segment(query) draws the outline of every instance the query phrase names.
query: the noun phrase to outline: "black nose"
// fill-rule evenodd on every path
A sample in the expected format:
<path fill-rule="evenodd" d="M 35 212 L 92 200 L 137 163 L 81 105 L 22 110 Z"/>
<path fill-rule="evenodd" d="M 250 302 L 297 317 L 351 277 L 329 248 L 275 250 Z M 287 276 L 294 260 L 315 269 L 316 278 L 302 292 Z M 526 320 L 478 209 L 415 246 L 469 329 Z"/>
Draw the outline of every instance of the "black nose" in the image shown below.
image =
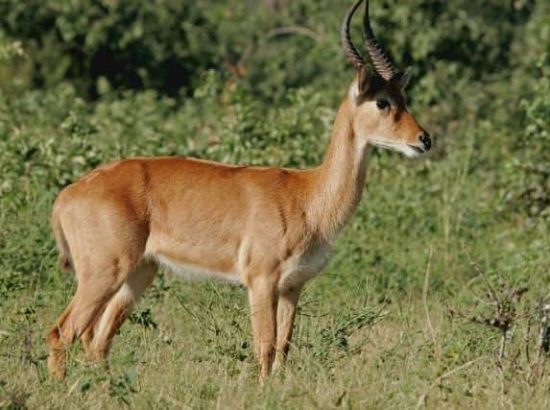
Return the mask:
<path fill-rule="evenodd" d="M 432 145 L 432 141 L 430 135 L 425 130 L 419 137 L 420 140 L 424 146 L 425 150 L 428 151 L 430 150 Z"/>

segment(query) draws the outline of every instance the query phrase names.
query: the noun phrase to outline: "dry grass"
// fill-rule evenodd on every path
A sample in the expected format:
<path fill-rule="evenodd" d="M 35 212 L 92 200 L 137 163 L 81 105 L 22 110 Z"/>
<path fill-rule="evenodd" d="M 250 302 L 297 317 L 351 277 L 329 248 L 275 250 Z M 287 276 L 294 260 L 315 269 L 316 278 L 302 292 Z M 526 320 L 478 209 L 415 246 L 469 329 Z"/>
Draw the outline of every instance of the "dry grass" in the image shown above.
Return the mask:
<path fill-rule="evenodd" d="M 394 304 L 367 307 L 351 302 L 320 317 L 311 317 L 305 313 L 299 317 L 294 347 L 288 369 L 273 377 L 264 389 L 258 385 L 255 363 L 251 357 L 244 292 L 224 285 L 200 284 L 185 284 L 168 279 L 169 288 L 160 299 L 148 297 L 139 305 L 138 314 L 150 309 L 157 327 L 146 328 L 143 324 L 127 323 L 117 339 L 108 365 L 91 365 L 82 361 L 79 346 L 71 350 L 69 376 L 65 384 L 50 381 L 46 373 L 43 334 L 59 310 L 47 304 L 30 314 L 23 311 L 31 299 L 24 297 L 10 304 L 0 341 L 2 355 L 0 403 L 4 406 L 38 408 L 115 408 L 125 404 L 133 408 L 167 407 L 174 408 L 409 408 L 473 407 L 514 407 L 547 408 L 550 403 L 547 393 L 549 382 L 543 366 L 535 380 L 528 381 L 529 366 L 523 355 L 525 340 L 519 327 L 510 341 L 507 358 L 498 359 L 499 336 L 490 329 L 448 316 L 443 299 L 433 298 L 424 301 L 406 297 Z M 331 281 L 322 278 L 308 289 L 305 304 L 321 297 Z M 430 313 L 430 325 L 426 319 L 426 306 Z M 180 307 L 183 299 L 187 309 Z"/>

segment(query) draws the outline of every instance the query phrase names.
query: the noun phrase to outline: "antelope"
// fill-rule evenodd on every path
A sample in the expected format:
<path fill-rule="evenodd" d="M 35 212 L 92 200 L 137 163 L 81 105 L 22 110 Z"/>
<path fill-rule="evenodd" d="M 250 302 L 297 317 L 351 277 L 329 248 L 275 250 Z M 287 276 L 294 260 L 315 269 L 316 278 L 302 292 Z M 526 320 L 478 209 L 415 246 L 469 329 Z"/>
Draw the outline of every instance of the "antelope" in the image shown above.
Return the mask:
<path fill-rule="evenodd" d="M 262 384 L 272 371 L 284 366 L 290 344 L 298 299 L 305 283 L 320 273 L 326 264 L 335 240 L 358 206 L 365 184 L 368 155 L 372 146 L 385 147 L 415 158 L 431 149 L 431 138 L 407 110 L 404 92 L 411 75 L 409 70 L 398 72 L 377 41 L 370 26 L 369 1 L 365 1 L 363 24 L 363 39 L 372 64 L 371 69 L 351 41 L 350 24 L 353 16 L 364 0 L 357 0 L 344 17 L 340 35 L 344 53 L 355 68 L 356 74 L 337 113 L 327 153 L 323 162 L 316 167 L 303 170 L 283 168 L 236 166 L 192 158 L 176 157 L 131 158 L 100 166 L 61 191 L 54 203 L 51 218 L 52 227 L 59 251 L 60 268 L 74 271 L 78 284 L 74 296 L 47 336 L 49 347 L 48 367 L 53 378 L 64 379 L 66 375 L 66 347 L 80 338 L 86 353 L 93 361 L 107 358 L 113 338 L 139 298 L 152 282 L 159 267 L 166 267 L 178 273 L 225 279 L 247 287 L 255 352 L 259 362 L 259 374 Z"/>

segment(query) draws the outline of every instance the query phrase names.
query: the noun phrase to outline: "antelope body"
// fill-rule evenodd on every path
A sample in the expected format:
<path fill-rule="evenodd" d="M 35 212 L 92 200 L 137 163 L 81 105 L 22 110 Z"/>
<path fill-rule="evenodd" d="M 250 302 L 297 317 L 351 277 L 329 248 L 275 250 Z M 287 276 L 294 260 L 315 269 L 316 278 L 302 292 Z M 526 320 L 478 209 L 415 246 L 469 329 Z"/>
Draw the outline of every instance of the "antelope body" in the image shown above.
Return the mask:
<path fill-rule="evenodd" d="M 361 197 L 365 181 L 368 151 L 374 145 L 395 149 L 413 157 L 430 149 L 431 140 L 407 110 L 403 94 L 409 75 L 397 73 L 374 38 L 368 19 L 368 0 L 365 4 L 364 37 L 375 70 L 369 70 L 351 41 L 349 31 L 350 19 L 364 0 L 358 0 L 346 14 L 341 33 L 343 48 L 356 69 L 357 74 L 336 116 L 329 148 L 324 162 L 318 167 L 306 170 L 233 166 L 203 160 L 171 157 L 127 159 L 99 167 L 62 191 L 55 202 L 51 218 L 62 267 L 73 269 L 79 282 L 75 295 L 48 335 L 50 371 L 54 377 L 64 378 L 66 373 L 65 348 L 79 337 L 92 360 L 106 358 L 113 337 L 140 296 L 152 282 L 159 264 L 175 271 L 202 277 L 217 277 L 242 284 L 248 288 L 255 351 L 260 361 L 260 376 L 263 381 L 273 368 L 283 365 L 288 351 L 297 302 L 304 283 L 319 273 L 326 264 L 335 238 L 351 217 Z"/>

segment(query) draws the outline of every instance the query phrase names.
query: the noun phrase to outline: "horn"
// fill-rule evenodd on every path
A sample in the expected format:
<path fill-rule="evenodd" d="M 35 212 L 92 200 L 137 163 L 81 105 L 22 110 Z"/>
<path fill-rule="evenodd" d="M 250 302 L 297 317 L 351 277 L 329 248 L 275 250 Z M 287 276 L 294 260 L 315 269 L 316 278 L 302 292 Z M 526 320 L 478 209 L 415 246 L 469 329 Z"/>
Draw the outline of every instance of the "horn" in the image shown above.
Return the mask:
<path fill-rule="evenodd" d="M 345 16 L 342 24 L 341 31 L 341 44 L 344 50 L 345 54 L 348 59 L 354 66 L 358 71 L 365 65 L 365 61 L 353 44 L 350 33 L 350 25 L 353 15 L 364 0 L 358 0 L 348 11 Z"/>
<path fill-rule="evenodd" d="M 366 0 L 365 5 L 365 11 L 363 21 L 363 36 L 366 46 L 367 51 L 377 73 L 386 80 L 388 81 L 396 74 L 396 70 L 378 42 L 375 37 L 370 24 L 369 11 L 369 0 Z"/>

